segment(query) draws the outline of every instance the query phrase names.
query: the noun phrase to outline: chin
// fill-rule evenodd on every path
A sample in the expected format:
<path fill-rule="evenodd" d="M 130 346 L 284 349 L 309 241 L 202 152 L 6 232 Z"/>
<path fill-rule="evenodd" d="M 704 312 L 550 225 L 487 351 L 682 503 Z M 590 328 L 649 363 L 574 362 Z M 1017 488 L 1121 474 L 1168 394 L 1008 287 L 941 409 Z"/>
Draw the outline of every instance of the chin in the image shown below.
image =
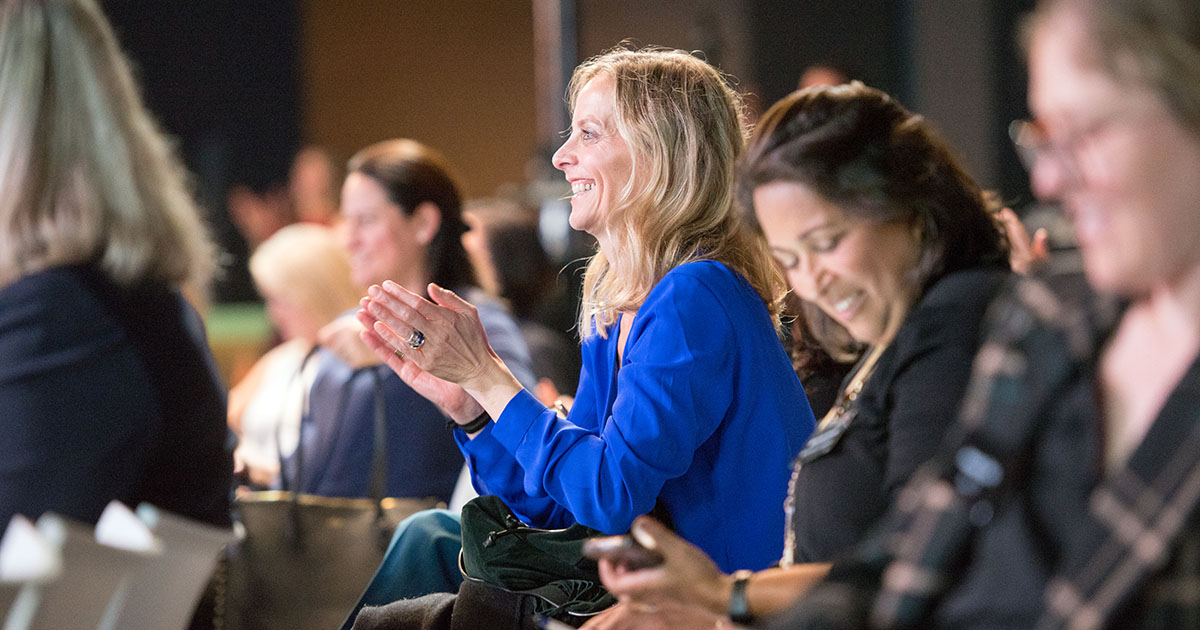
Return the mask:
<path fill-rule="evenodd" d="M 1090 259 L 1085 255 L 1085 274 L 1089 283 L 1093 289 L 1100 293 L 1130 297 L 1136 297 L 1145 292 L 1148 288 L 1138 275 L 1125 272 L 1120 269 L 1117 261 L 1113 261 L 1106 257 L 1101 260 Z"/>

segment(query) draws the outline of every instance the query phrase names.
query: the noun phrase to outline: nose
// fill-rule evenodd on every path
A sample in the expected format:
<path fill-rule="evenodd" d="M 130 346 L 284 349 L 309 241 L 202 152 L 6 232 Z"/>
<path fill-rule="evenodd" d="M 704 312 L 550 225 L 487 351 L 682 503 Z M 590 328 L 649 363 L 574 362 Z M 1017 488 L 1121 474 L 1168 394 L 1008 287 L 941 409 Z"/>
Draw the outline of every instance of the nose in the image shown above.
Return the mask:
<path fill-rule="evenodd" d="M 565 171 L 567 167 L 575 163 L 575 158 L 572 146 L 573 137 L 569 137 L 555 152 L 552 157 L 552 163 L 555 168 L 559 170 Z"/>

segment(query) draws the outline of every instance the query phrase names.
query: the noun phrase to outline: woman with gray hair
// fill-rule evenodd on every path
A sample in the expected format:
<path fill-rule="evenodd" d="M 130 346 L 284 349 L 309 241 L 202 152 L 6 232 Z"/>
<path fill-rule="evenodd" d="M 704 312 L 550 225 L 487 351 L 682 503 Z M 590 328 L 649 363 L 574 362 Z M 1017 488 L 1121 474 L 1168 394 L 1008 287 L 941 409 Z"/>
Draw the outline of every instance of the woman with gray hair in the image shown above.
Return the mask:
<path fill-rule="evenodd" d="M 884 530 L 849 558 L 834 564 L 830 578 L 797 605 L 778 627 L 849 627 L 870 622 L 871 627 L 1020 628 L 1196 628 L 1200 607 L 1196 594 L 1200 522 L 1200 252 L 1194 242 L 1200 226 L 1200 4 L 1192 0 L 1041 0 L 1028 25 L 1029 101 L 1035 120 L 1014 124 L 1014 138 L 1027 159 L 1035 192 L 1044 199 L 1061 203 L 1073 223 L 1088 287 L 1052 267 L 1039 279 L 1022 279 L 993 306 L 994 319 L 977 361 L 954 435 L 958 435 L 901 493 Z"/>
<path fill-rule="evenodd" d="M 0 1 L 0 352 L 0 525 L 17 513 L 34 517 L 48 510 L 94 522 L 108 501 L 148 502 L 166 510 L 219 525 L 229 525 L 230 454 L 226 451 L 225 396 L 197 314 L 179 291 L 185 286 L 195 298 L 203 295 L 214 260 L 213 250 L 185 184 L 183 169 L 142 104 L 128 64 L 98 6 L 92 0 Z"/>

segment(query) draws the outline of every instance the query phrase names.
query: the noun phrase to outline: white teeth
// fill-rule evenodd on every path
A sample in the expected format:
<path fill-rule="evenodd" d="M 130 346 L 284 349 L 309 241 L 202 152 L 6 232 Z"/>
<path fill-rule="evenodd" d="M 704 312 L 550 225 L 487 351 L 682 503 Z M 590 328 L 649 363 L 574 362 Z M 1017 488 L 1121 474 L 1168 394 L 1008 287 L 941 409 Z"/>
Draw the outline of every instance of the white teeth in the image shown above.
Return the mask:
<path fill-rule="evenodd" d="M 590 191 L 595 187 L 594 183 L 586 183 L 578 182 L 572 184 L 572 195 L 578 195 Z"/>
<path fill-rule="evenodd" d="M 861 294 L 855 293 L 847 297 L 834 303 L 834 309 L 839 313 L 844 313 L 855 306 L 859 301 Z"/>

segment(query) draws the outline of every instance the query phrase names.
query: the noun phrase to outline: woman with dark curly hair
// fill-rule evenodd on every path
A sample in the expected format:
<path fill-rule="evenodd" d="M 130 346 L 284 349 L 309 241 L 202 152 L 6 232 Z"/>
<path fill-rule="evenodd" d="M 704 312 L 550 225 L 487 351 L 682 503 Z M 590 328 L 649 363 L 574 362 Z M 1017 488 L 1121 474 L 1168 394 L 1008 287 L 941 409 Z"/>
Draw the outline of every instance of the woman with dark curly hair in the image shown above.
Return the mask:
<path fill-rule="evenodd" d="M 781 568 L 725 575 L 702 553 L 648 518 L 634 523 L 634 534 L 666 558 L 661 566 L 633 572 L 605 560 L 600 567 L 607 586 L 628 604 L 589 624 L 596 628 L 644 627 L 652 616 L 660 627 L 693 627 L 705 616 L 730 616 L 736 623 L 780 609 L 828 570 L 828 563 L 851 549 L 886 509 L 900 487 L 937 448 L 964 392 L 987 303 L 1009 274 L 1006 245 L 985 196 L 926 122 L 880 91 L 857 83 L 798 91 L 767 111 L 751 140 L 737 181 L 750 220 L 760 227 L 804 307 L 807 327 L 832 355 L 856 354 L 860 357 L 839 398 L 796 459 L 786 505 L 789 522 Z"/>

